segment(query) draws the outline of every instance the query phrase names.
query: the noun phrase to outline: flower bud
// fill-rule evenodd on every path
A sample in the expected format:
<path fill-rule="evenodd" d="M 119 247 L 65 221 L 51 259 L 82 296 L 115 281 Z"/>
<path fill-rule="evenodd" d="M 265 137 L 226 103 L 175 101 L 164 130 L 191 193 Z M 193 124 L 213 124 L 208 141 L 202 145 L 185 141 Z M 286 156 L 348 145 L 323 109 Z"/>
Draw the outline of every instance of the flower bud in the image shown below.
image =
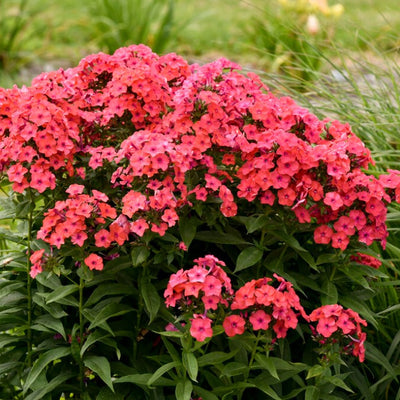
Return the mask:
<path fill-rule="evenodd" d="M 314 15 L 309 15 L 307 20 L 306 27 L 307 32 L 312 35 L 317 35 L 320 30 L 320 25 L 318 20 L 316 16 Z"/>

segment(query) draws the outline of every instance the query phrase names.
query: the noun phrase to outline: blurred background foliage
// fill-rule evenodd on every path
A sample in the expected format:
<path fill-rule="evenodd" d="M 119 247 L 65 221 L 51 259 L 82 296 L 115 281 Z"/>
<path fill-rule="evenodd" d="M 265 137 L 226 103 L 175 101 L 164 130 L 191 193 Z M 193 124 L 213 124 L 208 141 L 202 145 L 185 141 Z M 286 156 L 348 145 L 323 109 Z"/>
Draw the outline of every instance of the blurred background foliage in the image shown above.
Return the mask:
<path fill-rule="evenodd" d="M 7 87 L 15 83 L 29 83 L 31 78 L 40 72 L 74 65 L 87 54 L 98 51 L 113 52 L 116 48 L 133 43 L 145 43 L 158 53 L 175 52 L 194 61 L 205 62 L 224 56 L 251 68 L 273 71 L 282 70 L 306 80 L 314 79 L 312 72 L 330 69 L 325 58 L 335 61 L 343 51 L 370 57 L 377 57 L 389 53 L 396 57 L 399 47 L 400 13 L 397 0 L 385 0 L 378 2 L 371 0 L 243 0 L 232 2 L 225 0 L 201 0 L 197 1 L 169 0 L 89 0 L 85 2 L 74 0 L 55 2 L 48 0 L 2 0 L 0 10 L 0 86 Z"/>

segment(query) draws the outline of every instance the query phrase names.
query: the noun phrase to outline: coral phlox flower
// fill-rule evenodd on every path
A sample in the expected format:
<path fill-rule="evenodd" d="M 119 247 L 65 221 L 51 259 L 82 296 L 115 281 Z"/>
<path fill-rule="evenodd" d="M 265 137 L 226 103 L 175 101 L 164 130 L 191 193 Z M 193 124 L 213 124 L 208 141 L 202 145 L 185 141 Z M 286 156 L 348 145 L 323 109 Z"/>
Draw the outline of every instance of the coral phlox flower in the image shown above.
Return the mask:
<path fill-rule="evenodd" d="M 209 270 L 208 270 L 203 267 L 202 267 L 195 265 L 194 267 L 187 271 L 187 274 L 191 282 L 199 282 L 203 283 L 205 280 L 205 279 L 209 273 Z"/>
<path fill-rule="evenodd" d="M 202 342 L 206 339 L 212 337 L 213 335 L 212 327 L 211 326 L 212 320 L 202 315 L 197 315 L 195 314 L 193 319 L 189 320 L 191 321 L 190 332 L 191 336 L 195 338 L 197 341 Z"/>
<path fill-rule="evenodd" d="M 315 229 L 314 234 L 314 241 L 317 243 L 323 244 L 327 244 L 331 241 L 333 234 L 333 229 L 326 225 L 321 225 Z"/>
<path fill-rule="evenodd" d="M 339 193 L 335 192 L 329 192 L 325 194 L 324 203 L 325 204 L 331 207 L 333 211 L 340 209 L 343 205 L 343 201 Z"/>
<path fill-rule="evenodd" d="M 263 310 L 257 310 L 252 313 L 249 318 L 250 323 L 251 323 L 254 330 L 258 330 L 262 329 L 263 330 L 267 330 L 269 326 L 269 324 L 271 320 L 271 316 L 268 314 Z"/>
<path fill-rule="evenodd" d="M 84 263 L 88 266 L 90 270 L 102 270 L 103 268 L 103 259 L 99 256 L 96 254 L 92 253 L 84 259 Z"/>
<path fill-rule="evenodd" d="M 230 337 L 243 334 L 245 330 L 245 326 L 246 322 L 244 318 L 238 315 L 232 315 L 225 317 L 225 318 L 223 322 L 223 327 L 226 334 Z"/>
<path fill-rule="evenodd" d="M 330 337 L 338 328 L 336 323 L 336 319 L 332 317 L 325 317 L 318 320 L 317 331 L 322 335 L 325 337 Z"/>

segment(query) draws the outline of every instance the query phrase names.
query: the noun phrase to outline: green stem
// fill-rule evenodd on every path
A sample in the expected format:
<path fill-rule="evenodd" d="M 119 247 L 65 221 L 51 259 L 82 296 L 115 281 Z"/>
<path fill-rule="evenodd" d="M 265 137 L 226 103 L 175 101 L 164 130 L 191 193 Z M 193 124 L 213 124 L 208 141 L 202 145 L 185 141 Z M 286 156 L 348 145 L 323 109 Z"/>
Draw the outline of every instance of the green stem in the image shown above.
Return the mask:
<path fill-rule="evenodd" d="M 30 274 L 31 268 L 31 263 L 30 259 L 31 251 L 32 231 L 33 227 L 33 208 L 32 206 L 28 216 L 28 225 L 27 248 L 27 364 L 30 369 L 32 366 L 32 328 L 31 330 L 32 322 L 32 278 Z M 29 192 L 32 203 L 34 200 L 31 193 L 29 190 Z"/>
<path fill-rule="evenodd" d="M 247 370 L 246 371 L 244 374 L 244 382 L 246 383 L 249 377 L 251 368 L 254 362 L 257 351 L 258 345 L 261 338 L 261 331 L 259 331 L 257 335 L 255 343 L 251 354 L 250 359 Z M 238 400 L 241 400 L 245 389 L 241 389 L 239 393 L 237 397 L 238 397 Z"/>
<path fill-rule="evenodd" d="M 276 263 L 276 267 L 274 271 L 275 272 L 279 274 L 280 274 L 283 272 L 283 268 L 282 261 L 286 252 L 288 248 L 288 246 L 289 245 L 285 244 L 282 249 L 278 259 L 278 262 Z"/>
<path fill-rule="evenodd" d="M 332 273 L 331 271 L 330 279 L 328 280 L 333 281 L 333 279 L 337 269 L 337 266 L 336 263 L 332 269 Z"/>
<path fill-rule="evenodd" d="M 138 301 L 138 307 L 137 311 L 135 335 L 133 339 L 133 362 L 135 363 L 137 359 L 137 355 L 138 347 L 137 337 L 139 336 L 142 317 L 142 314 L 144 309 L 144 305 L 143 298 L 139 290 Z M 145 267 L 144 265 L 142 269 L 139 273 L 138 281 L 140 286 L 144 281 L 145 271 Z"/>
<path fill-rule="evenodd" d="M 248 379 L 249 373 L 252 366 L 254 362 L 255 358 L 255 357 L 257 350 L 258 345 L 261 338 L 261 332 L 259 329 L 257 336 L 255 344 L 252 351 L 250 360 L 249 364 L 249 368 L 246 375 L 246 380 Z"/>
<path fill-rule="evenodd" d="M 83 343 L 84 326 L 83 311 L 83 294 L 84 284 L 84 280 L 81 275 L 80 277 L 79 284 L 79 340 L 79 346 L 81 350 Z M 80 357 L 79 367 L 80 371 L 80 391 L 82 395 L 84 391 L 84 367 L 82 357 Z"/>

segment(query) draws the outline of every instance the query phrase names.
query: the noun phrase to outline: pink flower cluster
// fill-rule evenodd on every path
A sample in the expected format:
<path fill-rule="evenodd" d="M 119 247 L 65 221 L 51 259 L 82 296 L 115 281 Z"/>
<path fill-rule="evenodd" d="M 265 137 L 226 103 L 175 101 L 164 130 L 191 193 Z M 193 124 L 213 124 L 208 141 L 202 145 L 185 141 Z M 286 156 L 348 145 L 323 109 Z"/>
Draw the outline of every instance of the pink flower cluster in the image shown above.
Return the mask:
<path fill-rule="evenodd" d="M 232 289 L 230 279 L 222 268 L 226 264 L 211 255 L 207 255 L 194 261 L 196 265 L 190 269 L 186 270 L 181 269 L 170 277 L 167 288 L 164 293 L 165 303 L 168 307 L 176 307 L 183 313 L 189 314 L 191 336 L 201 342 L 213 336 L 212 324 L 220 318 L 218 313 L 214 312 L 219 308 L 223 310 L 225 314 L 222 323 L 226 335 L 230 337 L 243 334 L 246 329 L 267 331 L 271 327 L 275 334 L 276 338 L 285 338 L 289 329 L 296 329 L 300 315 L 306 322 L 318 322 L 316 328 L 311 326 L 312 331 L 317 335 L 321 335 L 325 338 L 329 338 L 335 333 L 340 337 L 350 338 L 350 343 L 343 349 L 347 352 L 352 351 L 353 356 L 358 356 L 360 361 L 364 361 L 365 355 L 364 343 L 367 335 L 362 331 L 361 325 L 367 326 L 366 322 L 353 310 L 344 308 L 337 304 L 319 307 L 308 315 L 300 303 L 300 299 L 294 290 L 292 284 L 274 273 L 275 280 L 267 277 L 247 282 L 235 292 Z M 240 310 L 239 314 L 235 313 Z"/>
<path fill-rule="evenodd" d="M 179 303 L 180 307 L 190 307 L 196 311 L 216 310 L 219 304 L 228 305 L 226 298 L 233 294 L 230 280 L 226 273 L 222 268 L 226 264 L 212 255 L 207 255 L 204 257 L 194 260 L 195 266 L 188 270 L 181 269 L 176 273 L 171 275 L 166 289 L 164 293 L 165 302 L 168 307 L 174 307 Z M 201 305 L 194 302 L 194 299 L 201 299 Z"/>
<path fill-rule="evenodd" d="M 195 266 L 188 270 L 181 269 L 176 273 L 171 275 L 166 289 L 164 293 L 165 302 L 168 307 L 176 307 L 178 302 L 180 309 L 190 309 L 193 314 L 190 330 L 191 335 L 199 341 L 204 341 L 207 337 L 212 337 L 213 333 L 211 325 L 213 320 L 206 316 L 208 310 L 217 310 L 219 305 L 228 306 L 227 297 L 233 294 L 230 279 L 222 268 L 226 264 L 212 255 L 205 255 L 207 256 L 194 260 Z"/>
<path fill-rule="evenodd" d="M 350 339 L 350 343 L 344 347 L 345 351 L 351 351 L 353 355 L 358 357 L 361 363 L 365 358 L 365 350 L 364 343 L 366 339 L 366 333 L 362 331 L 361 325 L 367 326 L 366 321 L 361 318 L 356 312 L 350 309 L 344 309 L 339 305 L 335 304 L 322 306 L 314 310 L 309 316 L 309 320 L 313 322 L 318 322 L 316 328 L 316 332 L 325 338 L 329 338 L 338 332 L 340 337 L 345 337 Z"/>
<path fill-rule="evenodd" d="M 75 246 L 96 246 L 100 251 L 114 243 L 119 245 L 142 236 L 149 230 L 162 235 L 178 223 L 181 207 L 215 198 L 224 217 L 235 217 L 243 200 L 293 212 L 299 222 L 312 224 L 315 242 L 345 250 L 353 237 L 368 245 L 378 240 L 385 246 L 387 231 L 385 222 L 388 202 L 400 200 L 400 172 L 394 171 L 376 178 L 363 172 L 371 161 L 370 153 L 347 125 L 337 121 L 321 120 L 288 97 L 276 98 L 254 73 L 240 74 L 238 65 L 223 59 L 202 66 L 191 65 L 175 54 L 158 56 L 144 45 L 118 49 L 112 56 L 101 53 L 85 57 L 76 68 L 45 73 L 34 79 L 30 87 L 0 89 L 0 172 L 7 176 L 15 192 L 31 190 L 41 193 L 58 189 L 58 196 L 65 191 L 66 178 L 86 186 L 93 196 L 71 193 L 68 199 L 61 198 L 47 214 L 39 238 L 58 248 L 69 240 Z M 94 187 L 87 176 L 96 176 L 97 172 L 111 178 Z M 119 197 L 108 198 L 106 188 L 119 191 Z M 187 176 L 196 172 L 197 179 L 193 181 Z"/>
<path fill-rule="evenodd" d="M 253 330 L 268 329 L 270 323 L 278 339 L 286 336 L 288 329 L 295 329 L 298 323 L 298 314 L 307 320 L 308 318 L 300 302 L 299 298 L 293 289 L 292 284 L 276 274 L 274 274 L 275 281 L 270 278 L 263 278 L 248 282 L 236 291 L 231 306 L 231 310 L 247 310 L 246 314 L 250 313 L 249 320 Z M 232 336 L 235 331 L 225 329 L 228 336 Z M 277 288 L 273 286 L 276 282 Z M 229 327 L 228 322 L 225 326 Z"/>
<path fill-rule="evenodd" d="M 37 237 L 60 249 L 67 239 L 70 239 L 71 243 L 82 247 L 85 243 L 91 230 L 98 224 L 104 224 L 107 219 L 115 219 L 117 214 L 114 208 L 107 204 L 108 198 L 105 194 L 96 190 L 92 190 L 92 196 L 83 193 L 84 189 L 83 185 L 72 184 L 66 191 L 69 195 L 68 199 L 64 201 L 58 201 L 55 207 L 45 212 L 45 216 L 41 228 L 38 232 Z M 122 226 L 114 221 L 110 226 L 110 231 L 100 231 L 95 234 L 96 244 L 99 247 L 109 247 L 111 240 L 121 242 L 120 236 L 124 235 Z"/>

